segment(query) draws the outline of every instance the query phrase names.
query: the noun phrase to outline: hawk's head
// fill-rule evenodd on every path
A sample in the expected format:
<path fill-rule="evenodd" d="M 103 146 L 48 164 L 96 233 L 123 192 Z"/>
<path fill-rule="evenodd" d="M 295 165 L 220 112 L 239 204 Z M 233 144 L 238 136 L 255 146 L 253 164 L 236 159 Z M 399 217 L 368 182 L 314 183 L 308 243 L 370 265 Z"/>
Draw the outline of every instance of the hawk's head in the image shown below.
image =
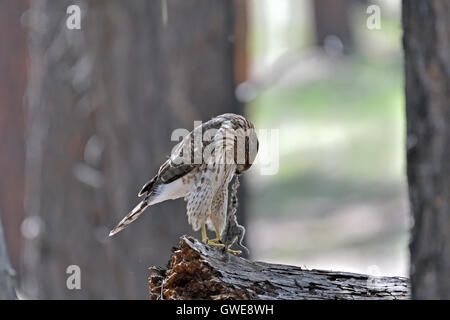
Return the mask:
<path fill-rule="evenodd" d="M 246 129 L 245 142 L 245 152 L 244 161 L 239 161 L 236 150 L 240 149 L 235 146 L 235 150 L 236 174 L 240 174 L 248 170 L 252 165 L 255 160 L 257 153 L 259 149 L 259 142 L 257 138 L 255 130 L 254 130 L 253 125 L 250 129 Z"/>

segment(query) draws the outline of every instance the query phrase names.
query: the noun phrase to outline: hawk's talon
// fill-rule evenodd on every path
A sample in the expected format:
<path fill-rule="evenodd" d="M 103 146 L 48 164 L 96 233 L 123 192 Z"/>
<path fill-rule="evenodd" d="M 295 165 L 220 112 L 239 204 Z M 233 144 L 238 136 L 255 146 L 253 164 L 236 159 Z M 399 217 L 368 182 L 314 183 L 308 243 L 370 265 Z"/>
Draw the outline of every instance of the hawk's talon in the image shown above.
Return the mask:
<path fill-rule="evenodd" d="M 237 250 L 227 249 L 227 252 L 230 253 L 237 255 L 241 254 L 242 252 L 241 250 Z"/>
<path fill-rule="evenodd" d="M 212 246 L 219 247 L 217 248 L 222 248 L 226 246 L 218 241 L 221 241 L 216 239 L 215 239 L 211 239 L 207 241 L 208 244 Z"/>

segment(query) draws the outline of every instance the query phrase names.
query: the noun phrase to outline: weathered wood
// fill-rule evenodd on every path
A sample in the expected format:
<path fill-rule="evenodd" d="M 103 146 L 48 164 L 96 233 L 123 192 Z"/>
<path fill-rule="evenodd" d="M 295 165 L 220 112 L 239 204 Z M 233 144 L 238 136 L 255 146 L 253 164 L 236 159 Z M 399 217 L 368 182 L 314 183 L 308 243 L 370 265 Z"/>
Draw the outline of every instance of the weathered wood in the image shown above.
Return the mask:
<path fill-rule="evenodd" d="M 309 270 L 294 266 L 249 261 L 241 257 L 223 253 L 222 250 L 206 245 L 191 237 L 183 236 L 180 240 L 179 248 L 175 248 L 166 269 L 151 267 L 149 281 L 150 299 L 274 299 L 278 300 L 287 299 L 410 299 L 410 293 L 409 279 L 396 277 L 372 277 L 367 275 L 342 272 L 318 270 Z"/>

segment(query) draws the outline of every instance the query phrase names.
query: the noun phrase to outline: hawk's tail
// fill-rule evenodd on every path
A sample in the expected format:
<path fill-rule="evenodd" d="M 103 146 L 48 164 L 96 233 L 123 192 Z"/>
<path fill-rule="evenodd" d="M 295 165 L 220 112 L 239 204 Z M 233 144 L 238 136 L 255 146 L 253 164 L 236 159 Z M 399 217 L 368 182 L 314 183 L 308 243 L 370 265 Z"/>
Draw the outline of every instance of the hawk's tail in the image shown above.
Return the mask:
<path fill-rule="evenodd" d="M 149 202 L 149 198 L 147 197 L 142 201 L 127 215 L 121 220 L 118 224 L 109 234 L 109 236 L 112 236 L 117 233 L 124 229 L 131 223 L 137 219 L 145 210 L 150 204 Z"/>

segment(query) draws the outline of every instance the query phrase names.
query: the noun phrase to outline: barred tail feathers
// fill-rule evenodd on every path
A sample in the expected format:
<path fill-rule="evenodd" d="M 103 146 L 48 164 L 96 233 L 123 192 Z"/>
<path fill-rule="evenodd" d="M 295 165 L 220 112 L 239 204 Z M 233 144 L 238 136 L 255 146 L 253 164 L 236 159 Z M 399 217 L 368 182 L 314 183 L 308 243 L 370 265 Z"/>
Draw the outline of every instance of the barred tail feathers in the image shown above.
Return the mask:
<path fill-rule="evenodd" d="M 137 219 L 145 210 L 149 206 L 168 200 L 174 199 L 181 198 L 185 196 L 189 190 L 189 186 L 183 183 L 182 179 L 178 179 L 168 184 L 161 184 L 155 185 L 155 179 L 153 179 L 148 183 L 146 184 L 139 194 L 139 196 L 146 196 L 128 215 L 124 217 L 116 227 L 110 232 L 109 237 L 119 232 L 125 228 L 131 223 Z"/>
<path fill-rule="evenodd" d="M 136 220 L 145 210 L 150 204 L 148 201 L 149 199 L 147 198 L 142 201 L 128 214 L 127 214 L 109 234 L 109 236 L 112 236 L 126 228 L 129 224 Z"/>

